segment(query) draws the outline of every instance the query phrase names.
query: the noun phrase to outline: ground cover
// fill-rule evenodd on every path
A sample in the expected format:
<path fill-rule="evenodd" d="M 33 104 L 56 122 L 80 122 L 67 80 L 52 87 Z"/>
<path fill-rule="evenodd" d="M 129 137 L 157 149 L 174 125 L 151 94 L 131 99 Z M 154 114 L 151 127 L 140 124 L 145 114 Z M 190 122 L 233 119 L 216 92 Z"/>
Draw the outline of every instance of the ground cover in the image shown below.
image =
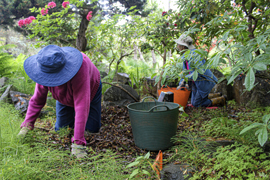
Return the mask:
<path fill-rule="evenodd" d="M 86 136 L 87 144 L 88 157 L 82 161 L 70 156 L 70 139 L 73 131 L 69 129 L 64 129 L 57 133 L 54 132 L 54 128 L 55 116 L 53 111 L 47 115 L 37 120 L 36 126 L 35 130 L 28 134 L 26 139 L 21 142 L 16 139 L 16 135 L 19 130 L 19 125 L 23 121 L 23 117 L 16 112 L 13 107 L 1 104 L 0 128 L 1 150 L 1 169 L 0 176 L 3 179 L 48 179 L 52 178 L 57 179 L 65 178 L 74 179 L 78 178 L 85 179 L 103 179 L 107 177 L 110 179 L 127 179 L 134 170 L 144 168 L 150 174 L 148 175 L 138 173 L 137 179 L 146 178 L 157 179 L 155 173 L 150 166 L 153 162 L 158 152 L 151 152 L 149 158 L 146 159 L 147 164 L 138 164 L 132 168 L 127 168 L 128 164 L 133 163 L 139 156 L 143 156 L 149 152 L 135 146 L 127 108 L 114 107 L 102 108 L 102 129 L 99 133 Z M 194 179 L 230 179 L 234 178 L 239 179 L 268 179 L 270 172 L 269 161 L 270 163 L 268 144 L 263 147 L 259 146 L 256 135 L 254 136 L 255 131 L 241 135 L 239 134 L 242 129 L 254 122 L 260 122 L 263 114 L 269 113 L 270 108 L 268 107 L 250 109 L 246 107 L 236 105 L 234 101 L 231 101 L 226 109 L 220 108 L 213 110 L 202 108 L 194 108 L 188 107 L 184 110 L 188 115 L 179 114 L 179 120 L 177 134 L 174 139 L 174 146 L 170 149 L 163 152 L 163 159 L 164 165 L 171 163 L 179 164 L 184 163 L 188 163 L 193 169 L 192 175 Z M 228 146 L 223 145 L 219 147 L 215 142 L 222 142 L 229 142 Z"/>

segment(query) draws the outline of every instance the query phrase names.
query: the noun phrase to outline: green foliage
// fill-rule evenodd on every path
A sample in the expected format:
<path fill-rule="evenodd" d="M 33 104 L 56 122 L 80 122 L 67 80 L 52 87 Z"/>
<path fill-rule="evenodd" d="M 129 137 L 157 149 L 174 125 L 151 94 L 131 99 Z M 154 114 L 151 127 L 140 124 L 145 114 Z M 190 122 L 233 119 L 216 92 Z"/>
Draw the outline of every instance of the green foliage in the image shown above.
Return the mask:
<path fill-rule="evenodd" d="M 153 172 L 151 172 L 151 168 L 153 168 L 151 163 L 149 159 L 150 155 L 150 152 L 149 152 L 144 156 L 140 156 L 135 159 L 135 161 L 127 165 L 126 168 L 130 168 L 134 167 L 137 168 L 133 170 L 129 177 L 129 179 L 136 178 L 136 179 L 138 178 L 142 179 L 141 178 L 145 179 L 146 177 L 147 179 L 150 178 L 153 174 Z"/>
<path fill-rule="evenodd" d="M 213 143 L 212 145 L 211 142 L 207 141 L 201 137 L 203 133 L 201 133 L 185 131 L 178 134 L 174 137 L 172 139 L 173 142 L 179 144 L 171 149 L 171 150 L 175 152 L 170 158 L 170 162 L 172 160 L 177 160 L 177 161 L 181 160 L 183 162 L 187 162 L 192 165 L 199 166 L 202 164 L 202 163 L 198 157 L 201 153 L 206 152 L 212 152 L 214 149 Z"/>
<path fill-rule="evenodd" d="M 267 158 L 269 156 L 263 152 L 261 148 L 255 147 L 251 148 L 251 147 L 235 143 L 234 145 L 223 147 L 219 147 L 213 154 L 207 153 L 203 155 L 197 156 L 204 164 L 202 171 L 195 173 L 191 179 L 203 179 L 205 176 L 208 179 L 214 179 L 218 178 L 227 179 L 267 179 L 270 169 L 268 165 L 270 162 Z"/>
<path fill-rule="evenodd" d="M 0 78 L 3 77 L 10 77 L 12 75 L 11 70 L 12 68 L 11 63 L 12 65 L 13 56 L 3 51 L 10 48 L 15 47 L 14 45 L 2 45 L 4 46 L 0 46 Z"/>
<path fill-rule="evenodd" d="M 247 127 L 243 129 L 240 133 L 240 135 L 248 131 L 249 131 L 254 128 L 259 129 L 255 132 L 255 136 L 258 135 L 258 141 L 262 147 L 265 144 L 268 139 L 268 132 L 270 129 L 270 123 L 268 123 L 268 122 L 270 118 L 270 114 L 266 115 L 264 115 L 262 119 L 263 123 L 254 123 Z"/>
<path fill-rule="evenodd" d="M 32 80 L 30 78 L 26 73 L 23 67 L 24 60 L 26 59 L 26 56 L 22 54 L 21 54 L 11 63 L 12 67 L 13 78 L 11 78 L 9 83 L 15 86 L 16 90 L 20 92 L 28 94 L 32 94 L 34 93 L 35 85 L 36 83 Z"/>

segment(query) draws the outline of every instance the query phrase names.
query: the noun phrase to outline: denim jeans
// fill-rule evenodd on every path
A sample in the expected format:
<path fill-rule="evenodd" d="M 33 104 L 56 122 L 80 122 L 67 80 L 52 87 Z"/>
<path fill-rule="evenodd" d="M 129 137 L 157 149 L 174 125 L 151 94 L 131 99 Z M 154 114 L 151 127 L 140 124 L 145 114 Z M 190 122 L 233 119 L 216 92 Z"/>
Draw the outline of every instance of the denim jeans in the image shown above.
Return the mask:
<path fill-rule="evenodd" d="M 99 130 L 101 126 L 101 104 L 102 88 L 102 84 L 101 81 L 98 89 L 93 99 L 90 104 L 90 109 L 86 126 L 85 130 L 89 131 L 90 132 L 95 133 L 99 132 Z M 74 128 L 75 116 L 75 112 L 73 107 L 67 106 L 62 104 L 58 101 L 56 101 L 56 116 L 55 131 L 57 131 L 61 128 L 66 127 Z"/>
<path fill-rule="evenodd" d="M 211 106 L 212 102 L 209 98 L 208 100 L 208 96 L 207 96 L 204 98 L 203 99 L 197 88 L 195 84 L 192 84 L 192 91 L 191 104 L 195 107 L 207 107 Z"/>

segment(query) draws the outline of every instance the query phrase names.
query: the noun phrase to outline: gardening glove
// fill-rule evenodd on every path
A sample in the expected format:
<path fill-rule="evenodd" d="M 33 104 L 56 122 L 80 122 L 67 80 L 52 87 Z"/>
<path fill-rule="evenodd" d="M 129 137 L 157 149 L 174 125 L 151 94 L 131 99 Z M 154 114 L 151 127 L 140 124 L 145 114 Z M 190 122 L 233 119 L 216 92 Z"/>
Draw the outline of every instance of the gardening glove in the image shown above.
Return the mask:
<path fill-rule="evenodd" d="M 78 158 L 83 158 L 87 155 L 86 151 L 86 147 L 82 145 L 78 145 L 74 143 L 71 145 L 72 149 L 72 155 L 74 155 Z"/>
<path fill-rule="evenodd" d="M 20 131 L 17 136 L 18 138 L 23 139 L 25 137 L 29 130 L 27 127 L 22 127 Z"/>

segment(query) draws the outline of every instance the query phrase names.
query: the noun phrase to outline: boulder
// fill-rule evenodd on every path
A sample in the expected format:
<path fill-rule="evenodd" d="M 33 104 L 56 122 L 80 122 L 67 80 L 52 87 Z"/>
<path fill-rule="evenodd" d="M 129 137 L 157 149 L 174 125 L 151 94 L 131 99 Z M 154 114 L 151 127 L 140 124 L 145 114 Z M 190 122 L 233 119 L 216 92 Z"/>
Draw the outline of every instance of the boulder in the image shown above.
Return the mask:
<path fill-rule="evenodd" d="M 103 96 L 103 102 L 105 106 L 121 106 L 119 107 L 125 106 L 130 103 L 136 102 L 130 95 L 118 87 L 112 86 L 106 90 Z M 134 97 L 138 100 L 140 99 L 140 97 L 136 91 L 131 87 L 129 85 L 121 84 L 116 85 L 119 86 L 125 89 L 126 90 Z"/>
<path fill-rule="evenodd" d="M 15 109 L 19 110 L 21 113 L 25 113 L 26 112 L 28 107 L 29 101 L 31 97 L 30 95 L 24 94 L 20 92 L 14 91 L 10 91 L 10 96 L 12 101 L 15 106 Z"/>
<path fill-rule="evenodd" d="M 8 85 L 5 91 L 1 96 L 0 98 L 0 102 L 3 101 L 4 102 L 8 102 L 9 100 L 9 96 L 11 89 L 12 85 Z"/>
<path fill-rule="evenodd" d="M 120 82 L 118 83 L 129 85 L 130 79 L 128 74 L 124 73 L 118 73 L 114 76 L 113 81 L 116 82 Z"/>
<path fill-rule="evenodd" d="M 8 81 L 8 78 L 7 77 L 3 77 L 1 78 L 0 79 L 0 88 L 4 87 L 5 86 L 7 81 Z"/>
<path fill-rule="evenodd" d="M 235 101 L 239 104 L 243 104 L 250 107 L 251 106 L 257 106 L 255 105 L 262 106 L 270 106 L 270 80 L 258 77 L 255 78 L 255 84 L 257 84 L 251 91 L 247 91 L 244 85 L 245 81 L 245 76 L 241 75 L 243 76 L 238 76 L 234 81 L 233 89 L 234 91 L 235 97 Z"/>
<path fill-rule="evenodd" d="M 226 78 L 225 80 L 220 83 L 216 84 L 213 88 L 211 92 L 214 93 L 221 92 L 222 94 L 227 96 L 228 100 L 230 100 L 234 99 L 234 93 L 233 86 L 231 85 L 227 85 L 228 82 Z M 215 76 L 219 79 L 225 76 L 219 71 L 215 69 L 213 70 L 211 70 Z"/>
<path fill-rule="evenodd" d="M 161 180 L 186 180 L 193 176 L 192 175 L 191 171 L 192 172 L 194 171 L 194 167 L 189 166 L 191 165 L 185 164 L 176 164 L 172 163 L 167 165 L 161 170 Z"/>
<path fill-rule="evenodd" d="M 157 91 L 157 86 L 155 84 L 155 76 L 152 80 L 151 77 L 145 77 L 143 80 L 143 93 L 146 94 L 156 95 Z"/>

